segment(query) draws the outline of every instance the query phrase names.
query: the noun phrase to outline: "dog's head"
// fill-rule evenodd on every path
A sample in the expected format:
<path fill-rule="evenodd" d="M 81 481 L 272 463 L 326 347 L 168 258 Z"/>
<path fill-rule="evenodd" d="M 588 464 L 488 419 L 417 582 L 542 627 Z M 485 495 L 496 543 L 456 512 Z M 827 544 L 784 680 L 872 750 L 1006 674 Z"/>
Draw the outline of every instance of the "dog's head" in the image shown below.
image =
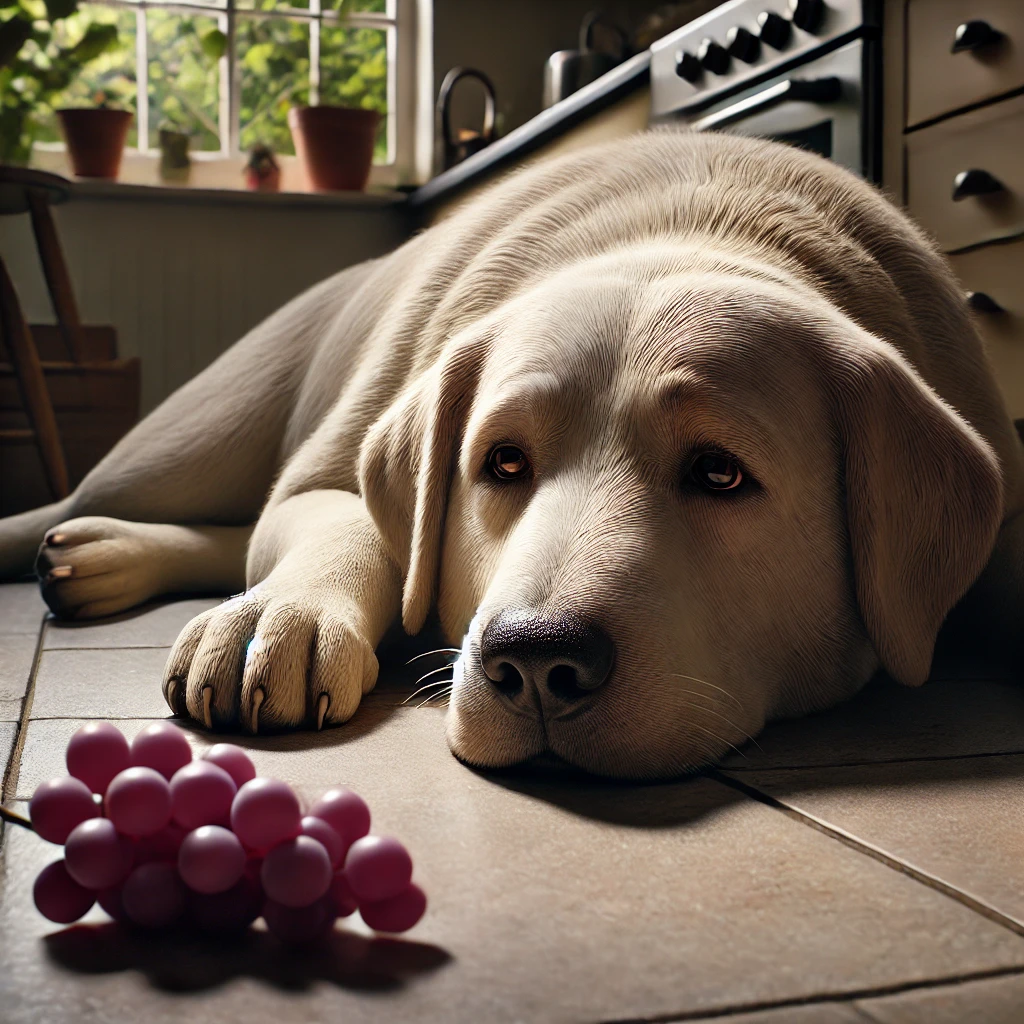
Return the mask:
<path fill-rule="evenodd" d="M 907 685 L 925 681 L 939 624 L 988 561 L 1003 507 L 998 465 L 983 439 L 927 386 L 895 349 L 801 288 L 722 273 L 650 272 L 659 261 L 634 254 L 608 256 L 555 276 L 452 337 L 436 365 L 412 383 L 366 439 L 360 468 L 364 496 L 405 576 L 404 623 L 416 632 L 436 599 L 445 633 L 461 642 L 447 726 L 454 754 L 476 766 L 509 766 L 546 750 L 594 773 L 637 778 L 668 776 L 711 762 L 758 731 L 769 717 L 825 707 L 855 692 L 879 665 Z"/>

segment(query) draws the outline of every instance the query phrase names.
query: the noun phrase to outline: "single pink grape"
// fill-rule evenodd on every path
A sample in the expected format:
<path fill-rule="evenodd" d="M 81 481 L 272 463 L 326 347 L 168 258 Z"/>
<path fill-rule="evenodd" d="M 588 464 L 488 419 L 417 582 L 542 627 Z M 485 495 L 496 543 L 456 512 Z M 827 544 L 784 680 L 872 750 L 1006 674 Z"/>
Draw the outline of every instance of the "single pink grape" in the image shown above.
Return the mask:
<path fill-rule="evenodd" d="M 34 829 L 43 839 L 59 845 L 64 843 L 72 829 L 82 822 L 100 816 L 100 809 L 93 799 L 92 791 L 80 779 L 67 777 L 48 781 L 38 786 L 29 803 L 29 815 Z"/>
<path fill-rule="evenodd" d="M 122 900 L 125 913 L 131 921 L 143 927 L 158 929 L 171 925 L 181 916 L 184 906 L 185 888 L 174 865 L 155 862 L 142 865 L 134 869 L 125 882 L 122 891 Z"/>
<path fill-rule="evenodd" d="M 171 814 L 171 793 L 169 784 L 163 776 L 153 768 L 139 766 L 130 768 L 120 773 L 109 784 L 105 797 L 105 811 L 120 833 L 134 837 L 149 836 L 160 831 L 169 823 Z"/>
<path fill-rule="evenodd" d="M 302 815 L 298 799 L 289 786 L 281 781 L 269 778 L 256 778 L 246 783 L 238 790 L 231 807 L 231 827 L 246 847 L 252 850 L 265 850 L 298 835 Z"/>
<path fill-rule="evenodd" d="M 122 895 L 122 887 L 118 886 L 100 891 L 96 895 L 96 902 L 114 921 L 123 922 L 128 920 L 123 904 Z"/>
<path fill-rule="evenodd" d="M 232 778 L 225 770 L 210 762 L 199 760 L 180 768 L 170 780 L 173 820 L 187 831 L 206 825 L 216 824 L 228 818 L 237 788 Z"/>
<path fill-rule="evenodd" d="M 193 890 L 207 894 L 220 893 L 234 886 L 243 876 L 246 864 L 246 853 L 241 842 L 234 833 L 220 826 L 204 825 L 186 835 L 181 845 L 178 858 L 178 870 L 183 881 Z"/>
<path fill-rule="evenodd" d="M 328 823 L 340 836 L 346 848 L 358 839 L 369 833 L 371 817 L 369 808 L 365 801 L 349 788 L 339 787 L 329 791 L 319 798 L 308 811 L 309 815 L 320 818 Z"/>
<path fill-rule="evenodd" d="M 192 753 L 185 734 L 182 730 L 168 721 L 159 721 L 148 726 L 135 736 L 130 745 L 131 762 L 133 766 L 146 767 L 156 770 L 168 781 L 178 769 L 191 762 Z"/>
<path fill-rule="evenodd" d="M 330 886 L 333 874 L 329 856 L 324 846 L 310 836 L 300 835 L 294 839 L 286 841 L 269 851 L 263 861 L 260 878 L 267 898 L 288 907 L 302 907 L 310 905 L 324 895 Z"/>
<path fill-rule="evenodd" d="M 332 929 L 335 918 L 333 906 L 328 898 L 324 897 L 305 907 L 288 907 L 271 900 L 266 901 L 261 912 L 270 932 L 281 941 L 288 944 L 303 944 L 313 942 L 323 938 Z"/>
<path fill-rule="evenodd" d="M 186 895 L 187 914 L 201 931 L 216 934 L 224 934 L 243 931 L 260 916 L 263 900 L 263 894 L 258 884 L 243 876 L 236 884 L 223 892 L 207 894 L 189 890 Z"/>
<path fill-rule="evenodd" d="M 137 838 L 134 842 L 134 863 L 138 865 L 158 861 L 173 863 L 177 863 L 179 849 L 185 836 L 185 831 L 172 821 L 159 831 L 150 835 Z"/>
<path fill-rule="evenodd" d="M 129 744 L 121 732 L 109 722 L 91 722 L 80 728 L 71 738 L 66 749 L 66 763 L 70 775 L 80 780 L 93 792 L 103 795 L 112 778 L 131 765 Z"/>
<path fill-rule="evenodd" d="M 217 743 L 202 754 L 202 759 L 214 763 L 230 775 L 238 788 L 256 777 L 256 771 L 252 762 L 242 749 L 234 744 Z"/>
<path fill-rule="evenodd" d="M 95 903 L 95 894 L 82 886 L 71 877 L 63 860 L 58 860 L 46 866 L 36 878 L 33 888 L 34 903 L 41 914 L 49 920 L 61 924 L 69 924 L 83 917 Z"/>
<path fill-rule="evenodd" d="M 360 914 L 367 926 L 376 931 L 399 933 L 409 930 L 423 917 L 427 904 L 426 894 L 416 884 L 410 883 L 405 889 L 390 898 L 374 902 L 360 903 Z"/>
<path fill-rule="evenodd" d="M 413 868 L 412 859 L 405 847 L 397 840 L 389 837 L 367 836 L 358 840 L 350 847 L 345 860 L 345 875 L 361 906 L 365 902 L 385 900 L 398 894 L 410 884 Z"/>
<path fill-rule="evenodd" d="M 330 859 L 332 868 L 337 868 L 344 858 L 346 848 L 336 831 L 321 818 L 306 816 L 301 819 L 300 826 L 301 834 L 306 835 L 320 842 L 326 850 Z"/>
<path fill-rule="evenodd" d="M 68 873 L 83 887 L 96 891 L 111 888 L 123 882 L 133 867 L 133 845 L 130 839 L 119 834 L 112 821 L 106 818 L 95 818 L 83 822 L 74 828 L 68 836 L 65 847 L 65 862 Z"/>
<path fill-rule="evenodd" d="M 336 871 L 333 877 L 329 891 L 329 896 L 332 901 L 337 917 L 347 917 L 359 909 L 359 903 L 348 882 L 343 871 Z"/>

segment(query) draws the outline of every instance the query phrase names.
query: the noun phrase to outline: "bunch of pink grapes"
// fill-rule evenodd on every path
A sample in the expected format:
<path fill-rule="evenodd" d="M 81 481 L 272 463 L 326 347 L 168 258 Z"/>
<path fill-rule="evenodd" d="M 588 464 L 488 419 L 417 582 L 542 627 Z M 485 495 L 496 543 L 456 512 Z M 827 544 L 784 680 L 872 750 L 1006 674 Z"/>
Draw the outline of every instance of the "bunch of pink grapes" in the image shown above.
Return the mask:
<path fill-rule="evenodd" d="M 370 929 L 393 933 L 404 932 L 418 923 L 426 908 L 426 895 L 412 880 L 413 863 L 408 852 L 396 839 L 370 835 L 370 807 L 346 787 L 329 790 L 303 814 L 298 797 L 284 781 L 257 777 L 252 762 L 237 745 L 216 744 L 195 761 L 184 733 L 168 721 L 149 725 L 130 742 L 113 725 L 101 721 L 84 726 L 70 740 L 66 754 L 69 776 L 40 784 L 29 804 L 32 827 L 44 839 L 64 846 L 64 858 L 46 866 L 35 881 L 33 895 L 39 912 L 62 925 L 78 920 L 97 903 L 112 919 L 155 930 L 183 923 L 218 934 L 244 931 L 261 915 L 271 933 L 289 944 L 311 941 L 326 935 L 338 919 L 358 911 Z"/>

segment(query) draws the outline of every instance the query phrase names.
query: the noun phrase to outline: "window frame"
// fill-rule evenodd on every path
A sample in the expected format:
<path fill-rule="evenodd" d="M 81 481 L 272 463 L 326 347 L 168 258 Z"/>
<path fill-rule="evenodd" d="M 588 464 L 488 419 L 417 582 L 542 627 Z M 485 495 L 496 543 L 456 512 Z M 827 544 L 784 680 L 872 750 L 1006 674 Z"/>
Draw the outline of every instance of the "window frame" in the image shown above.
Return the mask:
<path fill-rule="evenodd" d="M 291 8 L 284 4 L 280 8 L 263 11 L 239 7 L 234 0 L 225 0 L 225 7 L 216 7 L 193 0 L 89 0 L 98 6 L 136 11 L 136 39 L 135 50 L 137 147 L 126 148 L 125 161 L 135 169 L 132 177 L 156 180 L 160 149 L 149 145 L 148 39 L 145 11 L 160 10 L 212 18 L 227 37 L 226 54 L 218 60 L 220 150 L 191 150 L 192 161 L 203 166 L 203 179 L 233 179 L 245 154 L 239 148 L 240 122 L 241 72 L 236 59 L 234 43 L 238 19 L 265 20 L 277 18 L 310 23 L 310 101 L 318 100 L 320 26 L 325 23 L 352 28 L 372 28 L 385 31 L 388 68 L 387 101 L 389 114 L 387 120 L 389 162 L 372 166 L 369 181 L 371 187 L 394 187 L 419 184 L 429 179 L 433 147 L 432 58 L 432 0 L 387 0 L 386 13 L 354 12 L 341 19 L 320 0 L 309 0 L 310 8 Z M 58 143 L 36 143 L 38 164 L 56 169 L 64 162 L 65 146 Z M 287 180 L 294 180 L 295 156 L 279 154 Z"/>

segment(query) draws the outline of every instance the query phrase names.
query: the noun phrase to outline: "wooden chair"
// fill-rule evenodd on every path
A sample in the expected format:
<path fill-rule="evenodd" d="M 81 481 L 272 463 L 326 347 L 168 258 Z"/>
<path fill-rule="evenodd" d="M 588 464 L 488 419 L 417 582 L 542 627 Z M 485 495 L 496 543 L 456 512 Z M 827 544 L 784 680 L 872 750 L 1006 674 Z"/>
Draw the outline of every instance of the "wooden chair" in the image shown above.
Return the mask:
<path fill-rule="evenodd" d="M 61 499 L 69 493 L 68 471 L 54 411 L 37 348 L 6 266 L 0 257 L 0 332 L 12 365 L 29 424 L 28 429 L 16 428 L 0 429 L 0 441 L 20 440 L 27 435 L 35 439 L 53 499 Z M 45 278 L 64 341 L 73 362 L 81 363 L 85 356 L 80 317 L 50 209 L 51 204 L 67 200 L 70 182 L 58 176 L 24 168 L 0 166 L 0 215 L 29 213 Z"/>

